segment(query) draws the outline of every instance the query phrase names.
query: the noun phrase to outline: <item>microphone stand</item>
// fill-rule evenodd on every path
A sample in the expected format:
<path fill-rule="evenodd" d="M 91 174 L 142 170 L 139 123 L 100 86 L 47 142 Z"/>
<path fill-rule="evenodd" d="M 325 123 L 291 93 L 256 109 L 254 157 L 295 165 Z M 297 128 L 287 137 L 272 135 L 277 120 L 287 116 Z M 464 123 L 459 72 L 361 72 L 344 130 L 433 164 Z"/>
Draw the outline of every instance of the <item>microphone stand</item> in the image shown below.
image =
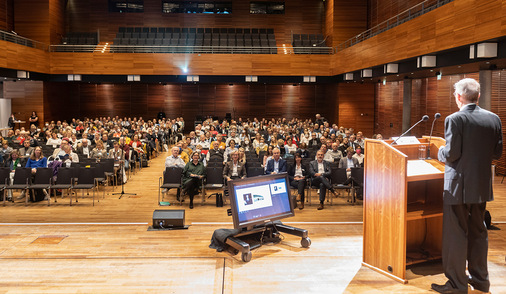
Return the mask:
<path fill-rule="evenodd" d="M 406 134 L 416 126 L 423 121 L 429 120 L 427 119 L 430 118 L 426 115 L 424 115 L 421 120 L 416 123 L 406 131 L 390 144 L 391 145 L 392 145 L 398 141 L 396 140 L 398 140 Z"/>
<path fill-rule="evenodd" d="M 119 193 L 112 193 L 112 195 L 120 195 L 119 198 L 120 200 L 123 196 L 124 195 L 138 195 L 135 193 L 125 193 L 124 190 L 124 181 L 123 176 L 126 176 L 125 167 L 125 165 L 123 161 L 122 160 L 121 165 L 122 179 L 121 183 L 122 191 Z"/>
<path fill-rule="evenodd" d="M 434 117 L 434 119 L 432 125 L 429 139 L 428 144 L 427 153 L 428 151 L 427 160 L 433 159 L 430 156 L 430 150 L 431 144 L 430 146 L 431 140 L 431 139 L 435 122 L 441 116 L 440 113 L 436 113 Z"/>

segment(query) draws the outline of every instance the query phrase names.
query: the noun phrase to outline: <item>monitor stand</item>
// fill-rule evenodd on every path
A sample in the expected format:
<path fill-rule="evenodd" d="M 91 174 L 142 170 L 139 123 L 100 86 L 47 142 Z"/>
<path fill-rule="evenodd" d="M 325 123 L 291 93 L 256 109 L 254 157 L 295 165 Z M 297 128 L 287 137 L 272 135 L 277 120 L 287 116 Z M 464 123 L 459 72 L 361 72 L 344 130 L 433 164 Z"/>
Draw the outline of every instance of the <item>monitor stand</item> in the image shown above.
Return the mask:
<path fill-rule="evenodd" d="M 251 261 L 252 255 L 251 250 L 261 247 L 264 243 L 278 243 L 281 241 L 280 237 L 280 232 L 286 233 L 292 235 L 301 237 L 301 246 L 308 249 L 312 242 L 308 236 L 308 230 L 297 228 L 290 226 L 284 225 L 280 222 L 276 222 L 254 227 L 255 228 L 248 228 L 245 230 L 226 239 L 225 243 L 232 248 L 233 254 L 242 253 L 242 261 L 247 262 Z"/>

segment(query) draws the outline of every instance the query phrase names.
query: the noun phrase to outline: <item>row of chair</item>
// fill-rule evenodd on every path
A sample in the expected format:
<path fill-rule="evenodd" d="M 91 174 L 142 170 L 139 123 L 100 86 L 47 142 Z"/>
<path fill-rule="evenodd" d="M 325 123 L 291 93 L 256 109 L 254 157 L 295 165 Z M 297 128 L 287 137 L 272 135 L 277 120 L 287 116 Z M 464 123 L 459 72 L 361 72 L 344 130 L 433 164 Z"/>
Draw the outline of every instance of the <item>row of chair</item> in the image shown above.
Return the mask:
<path fill-rule="evenodd" d="M 274 34 L 274 29 L 270 28 L 190 28 L 168 27 L 119 27 L 119 32 L 126 33 L 190 33 L 225 33 L 264 34 Z"/>
<path fill-rule="evenodd" d="M 66 36 L 62 38 L 61 42 L 62 44 L 75 45 L 97 45 L 99 42 L 98 38 L 98 34 L 95 32 L 69 32 Z"/>
<path fill-rule="evenodd" d="M 95 162 L 85 163 L 75 163 L 68 167 L 59 167 L 57 171 L 57 176 L 53 177 L 55 171 L 51 168 L 38 168 L 32 180 L 31 168 L 18 167 L 15 171 L 12 183 L 10 183 L 10 168 L 0 168 L 0 191 L 3 192 L 3 204 L 5 207 L 6 199 L 5 191 L 10 190 L 21 190 L 25 191 L 25 204 L 28 204 L 29 196 L 28 190 L 43 189 L 49 191 L 47 195 L 48 206 L 50 205 L 51 189 L 55 197 L 55 202 L 57 202 L 56 195 L 56 189 L 68 190 L 69 193 L 72 190 L 83 190 L 83 195 L 85 189 L 93 189 L 93 206 L 94 204 L 95 192 L 94 188 L 99 186 L 100 183 L 104 183 L 104 194 L 103 198 L 105 198 L 105 185 L 111 180 L 114 182 L 113 189 L 117 182 L 116 172 L 114 166 L 115 164 L 113 159 L 106 159 L 99 163 Z M 70 195 L 70 205 L 72 205 L 72 198 Z M 77 193 L 76 195 L 76 203 L 77 201 Z"/>
<path fill-rule="evenodd" d="M 334 167 L 332 167 L 330 180 L 333 187 L 340 190 L 344 189 L 352 191 L 350 200 L 350 193 L 348 193 L 348 202 L 355 203 L 357 190 L 363 186 L 363 168 L 351 168 L 351 179 L 353 180 L 348 179 L 346 169 Z M 211 189 L 221 189 L 226 186 L 226 182 L 223 176 L 223 166 L 208 165 L 201 187 L 202 203 L 204 203 L 206 198 L 206 190 Z M 167 167 L 159 179 L 159 184 L 158 203 L 160 204 L 163 199 L 162 193 L 162 189 L 182 188 L 182 168 L 174 167 Z M 254 177 L 264 175 L 264 169 L 260 166 L 249 166 L 247 169 L 247 177 Z M 307 196 L 306 199 L 311 206 L 311 189 L 319 189 L 319 187 L 313 185 L 310 177 L 307 181 L 308 198 Z M 327 199 L 332 206 L 332 197 L 327 197 Z M 183 195 L 181 195 L 179 200 L 181 205 L 183 200 Z"/>

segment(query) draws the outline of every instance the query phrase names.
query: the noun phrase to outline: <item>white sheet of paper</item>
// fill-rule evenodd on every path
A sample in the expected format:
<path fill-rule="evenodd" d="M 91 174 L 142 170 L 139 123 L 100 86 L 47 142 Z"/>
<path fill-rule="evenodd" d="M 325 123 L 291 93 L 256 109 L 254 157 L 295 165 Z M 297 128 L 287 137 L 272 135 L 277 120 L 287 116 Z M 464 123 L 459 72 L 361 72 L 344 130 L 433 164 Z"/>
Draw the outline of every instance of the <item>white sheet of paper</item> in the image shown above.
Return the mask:
<path fill-rule="evenodd" d="M 417 136 L 406 136 L 397 140 L 396 143 L 398 145 L 405 145 L 416 144 L 420 144 L 419 140 L 415 137 Z M 398 137 L 393 137 L 391 138 L 395 141 Z"/>
<path fill-rule="evenodd" d="M 438 173 L 444 173 L 429 163 L 423 160 L 408 160 L 407 168 L 407 172 L 408 176 L 413 176 Z"/>

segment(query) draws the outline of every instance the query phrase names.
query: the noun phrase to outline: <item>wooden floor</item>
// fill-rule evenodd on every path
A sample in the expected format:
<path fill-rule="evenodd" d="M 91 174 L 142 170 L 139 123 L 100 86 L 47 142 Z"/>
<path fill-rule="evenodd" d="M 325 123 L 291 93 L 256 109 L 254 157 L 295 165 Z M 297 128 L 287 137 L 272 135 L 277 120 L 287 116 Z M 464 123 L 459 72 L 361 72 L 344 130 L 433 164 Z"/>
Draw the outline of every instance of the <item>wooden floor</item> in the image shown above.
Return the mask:
<path fill-rule="evenodd" d="M 439 262 L 417 265 L 407 270 L 409 284 L 402 285 L 361 265 L 362 255 L 362 205 L 348 205 L 344 197 L 334 200 L 334 206 L 327 205 L 323 211 L 316 211 L 317 195 L 313 192 L 313 205 L 296 212 L 296 216 L 284 222 L 308 230 L 313 244 L 307 249 L 300 247 L 300 238 L 289 235 L 279 244 L 264 246 L 253 251 L 253 259 L 248 263 L 241 262 L 240 256 L 213 250 L 208 247 L 214 229 L 232 227 L 231 218 L 226 213 L 226 207 L 216 209 L 213 198 L 191 210 L 185 205 L 187 230 L 173 231 L 147 231 L 154 209 L 181 209 L 179 205 L 160 208 L 157 204 L 157 187 L 166 154 L 150 161 L 150 167 L 139 171 L 125 186 L 125 191 L 139 195 L 121 198 L 108 194 L 92 207 L 91 197 L 80 198 L 77 204 L 69 206 L 67 197 L 48 207 L 46 201 L 25 206 L 23 202 L 8 203 L 6 207 L 0 207 L 0 293 L 262 293 L 428 293 L 432 282 L 445 282 Z M 493 219 L 501 230 L 490 231 L 489 267 L 492 293 L 506 293 L 506 184 L 500 185 L 501 178 L 495 178 L 495 201 L 489 204 Z M 169 192 L 168 201 L 174 201 L 174 194 Z"/>

